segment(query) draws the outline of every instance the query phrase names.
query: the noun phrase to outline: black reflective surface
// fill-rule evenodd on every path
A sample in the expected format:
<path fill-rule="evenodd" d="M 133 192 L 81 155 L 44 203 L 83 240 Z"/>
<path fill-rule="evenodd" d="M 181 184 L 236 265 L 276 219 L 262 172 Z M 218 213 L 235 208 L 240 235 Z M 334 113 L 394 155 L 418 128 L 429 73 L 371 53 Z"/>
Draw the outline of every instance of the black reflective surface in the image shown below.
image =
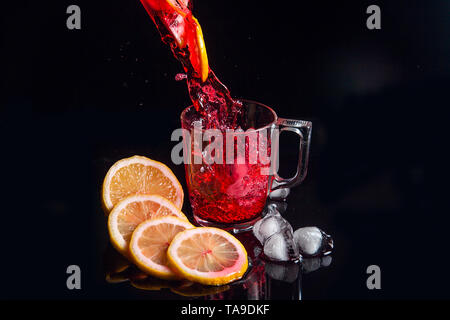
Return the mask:
<path fill-rule="evenodd" d="M 313 272 L 317 272 L 321 269 L 330 267 L 332 260 L 332 255 L 304 258 L 300 261 L 283 263 L 270 261 L 262 255 L 262 247 L 251 231 L 236 234 L 237 238 L 243 243 L 248 254 L 249 266 L 247 271 L 242 278 L 231 283 L 220 286 L 209 286 L 193 283 L 186 280 L 173 281 L 159 279 L 148 275 L 141 271 L 133 264 L 119 254 L 111 245 L 107 244 L 102 259 L 103 271 L 98 278 L 104 277 L 105 282 L 102 286 L 104 290 L 122 290 L 131 288 L 137 294 L 144 294 L 146 298 L 163 299 L 194 299 L 217 300 L 302 300 L 302 277 Z"/>

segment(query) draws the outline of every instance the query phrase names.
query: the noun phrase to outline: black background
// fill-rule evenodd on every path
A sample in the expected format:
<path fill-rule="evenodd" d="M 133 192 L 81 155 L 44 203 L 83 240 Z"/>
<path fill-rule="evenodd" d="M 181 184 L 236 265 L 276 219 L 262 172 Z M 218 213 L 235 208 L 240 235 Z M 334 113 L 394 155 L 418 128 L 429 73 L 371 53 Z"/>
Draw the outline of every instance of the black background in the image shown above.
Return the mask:
<path fill-rule="evenodd" d="M 331 266 L 304 277 L 303 294 L 304 299 L 363 299 L 448 298 L 447 191 L 443 155 L 447 147 L 446 128 L 450 71 L 450 3 L 446 1 L 288 1 L 281 2 L 196 0 L 193 12 L 202 25 L 210 66 L 235 96 L 259 101 L 274 108 L 280 117 L 314 121 L 309 174 L 304 183 L 291 191 L 286 216 L 294 228 L 315 224 L 334 236 L 335 249 Z M 1 298 L 59 299 L 150 298 L 128 285 L 109 286 L 101 276 L 101 254 L 107 245 L 107 232 L 100 206 L 100 184 L 107 170 L 116 160 L 136 154 L 144 155 L 169 165 L 185 187 L 183 166 L 171 165 L 170 152 L 175 143 L 170 141 L 170 133 L 179 126 L 179 113 L 190 103 L 185 83 L 175 81 L 173 76 L 183 70 L 160 39 L 156 29 L 139 1 L 77 1 L 36 2 L 4 11 L 1 120 L 4 220 L 4 247 Z M 281 174 L 290 175 L 296 157 L 293 138 L 283 137 Z M 67 291 L 65 268 L 71 264 L 79 264 L 83 272 L 83 290 Z M 382 272 L 382 289 L 370 291 L 366 286 L 366 267 L 373 264 L 379 265 Z M 371 4 L 380 5 L 382 15 L 382 30 L 368 30 L 366 8 Z M 71 3 L 81 6 L 82 30 L 68 30 L 66 9 Z M 187 198 L 183 210 L 190 215 Z"/>

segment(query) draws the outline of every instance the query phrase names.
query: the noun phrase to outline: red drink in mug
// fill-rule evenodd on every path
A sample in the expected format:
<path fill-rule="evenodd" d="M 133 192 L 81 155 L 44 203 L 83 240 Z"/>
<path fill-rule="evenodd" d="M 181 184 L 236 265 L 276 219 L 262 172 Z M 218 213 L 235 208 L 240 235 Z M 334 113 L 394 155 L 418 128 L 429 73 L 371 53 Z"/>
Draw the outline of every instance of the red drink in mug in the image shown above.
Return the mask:
<path fill-rule="evenodd" d="M 306 174 L 309 144 L 312 125 L 309 121 L 280 119 L 271 108 L 253 101 L 242 100 L 241 113 L 238 119 L 239 130 L 209 130 L 202 127 L 203 118 L 192 106 L 185 109 L 181 116 L 182 127 L 184 131 L 184 148 L 186 177 L 190 200 L 195 220 L 202 225 L 211 225 L 235 229 L 246 229 L 260 218 L 269 193 L 274 190 L 272 181 L 277 181 L 277 188 L 290 187 L 301 182 Z M 280 132 L 286 130 L 292 131 L 300 136 L 300 154 L 297 173 L 292 179 L 283 179 L 277 175 L 278 139 Z M 213 135 L 207 131 L 215 131 Z M 215 148 L 209 148 L 214 143 Z"/>

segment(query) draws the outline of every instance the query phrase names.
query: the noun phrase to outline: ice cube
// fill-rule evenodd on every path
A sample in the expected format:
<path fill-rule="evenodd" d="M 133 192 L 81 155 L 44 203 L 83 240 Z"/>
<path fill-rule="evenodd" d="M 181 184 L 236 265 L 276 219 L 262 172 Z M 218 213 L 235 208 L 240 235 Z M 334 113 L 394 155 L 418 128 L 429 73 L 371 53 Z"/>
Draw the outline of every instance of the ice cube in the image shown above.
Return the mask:
<path fill-rule="evenodd" d="M 287 209 L 287 202 L 281 201 L 268 201 L 268 203 L 266 206 L 266 211 L 267 211 L 266 215 L 280 215 L 286 211 Z"/>
<path fill-rule="evenodd" d="M 299 270 L 299 266 L 297 263 L 281 264 L 266 262 L 265 265 L 265 272 L 273 279 L 285 282 L 293 283 L 298 277 Z"/>
<path fill-rule="evenodd" d="M 299 259 L 299 251 L 293 237 L 292 228 L 289 224 L 289 227 L 285 226 L 282 230 L 273 234 L 265 240 L 263 248 L 264 254 L 267 258 L 276 261 L 294 261 Z"/>
<path fill-rule="evenodd" d="M 294 233 L 294 237 L 295 241 L 299 248 L 301 253 L 305 255 L 311 256 L 317 254 L 321 248 L 322 242 L 322 234 L 319 228 L 315 227 L 305 227 L 297 229 Z"/>
<path fill-rule="evenodd" d="M 282 200 L 286 199 L 290 192 L 290 189 L 288 188 L 282 188 L 270 192 L 269 197 L 270 199 L 275 200 Z M 272 184 L 272 188 L 279 186 L 279 184 L 275 179 Z"/>
<path fill-rule="evenodd" d="M 302 255 L 307 256 L 327 255 L 330 254 L 333 248 L 333 240 L 330 236 L 320 229 L 316 227 L 304 227 L 297 229 L 294 233 L 294 238 L 297 245 Z"/>
<path fill-rule="evenodd" d="M 256 223 L 253 228 L 253 232 L 255 236 L 260 242 L 263 246 L 266 240 L 272 235 L 280 231 L 284 228 L 289 228 L 292 234 L 293 231 L 291 225 L 283 218 L 278 214 L 273 213 L 273 210 L 271 215 L 267 215 Z"/>

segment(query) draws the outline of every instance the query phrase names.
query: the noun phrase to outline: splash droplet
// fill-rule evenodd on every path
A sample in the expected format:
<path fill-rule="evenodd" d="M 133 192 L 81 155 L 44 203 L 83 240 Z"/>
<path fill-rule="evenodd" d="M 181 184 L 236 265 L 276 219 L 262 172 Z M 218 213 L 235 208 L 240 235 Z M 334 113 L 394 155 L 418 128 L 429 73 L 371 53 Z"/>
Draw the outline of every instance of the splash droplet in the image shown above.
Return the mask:
<path fill-rule="evenodd" d="M 175 75 L 175 79 L 176 81 L 180 81 L 186 79 L 187 77 L 187 75 L 183 73 L 179 73 Z"/>

